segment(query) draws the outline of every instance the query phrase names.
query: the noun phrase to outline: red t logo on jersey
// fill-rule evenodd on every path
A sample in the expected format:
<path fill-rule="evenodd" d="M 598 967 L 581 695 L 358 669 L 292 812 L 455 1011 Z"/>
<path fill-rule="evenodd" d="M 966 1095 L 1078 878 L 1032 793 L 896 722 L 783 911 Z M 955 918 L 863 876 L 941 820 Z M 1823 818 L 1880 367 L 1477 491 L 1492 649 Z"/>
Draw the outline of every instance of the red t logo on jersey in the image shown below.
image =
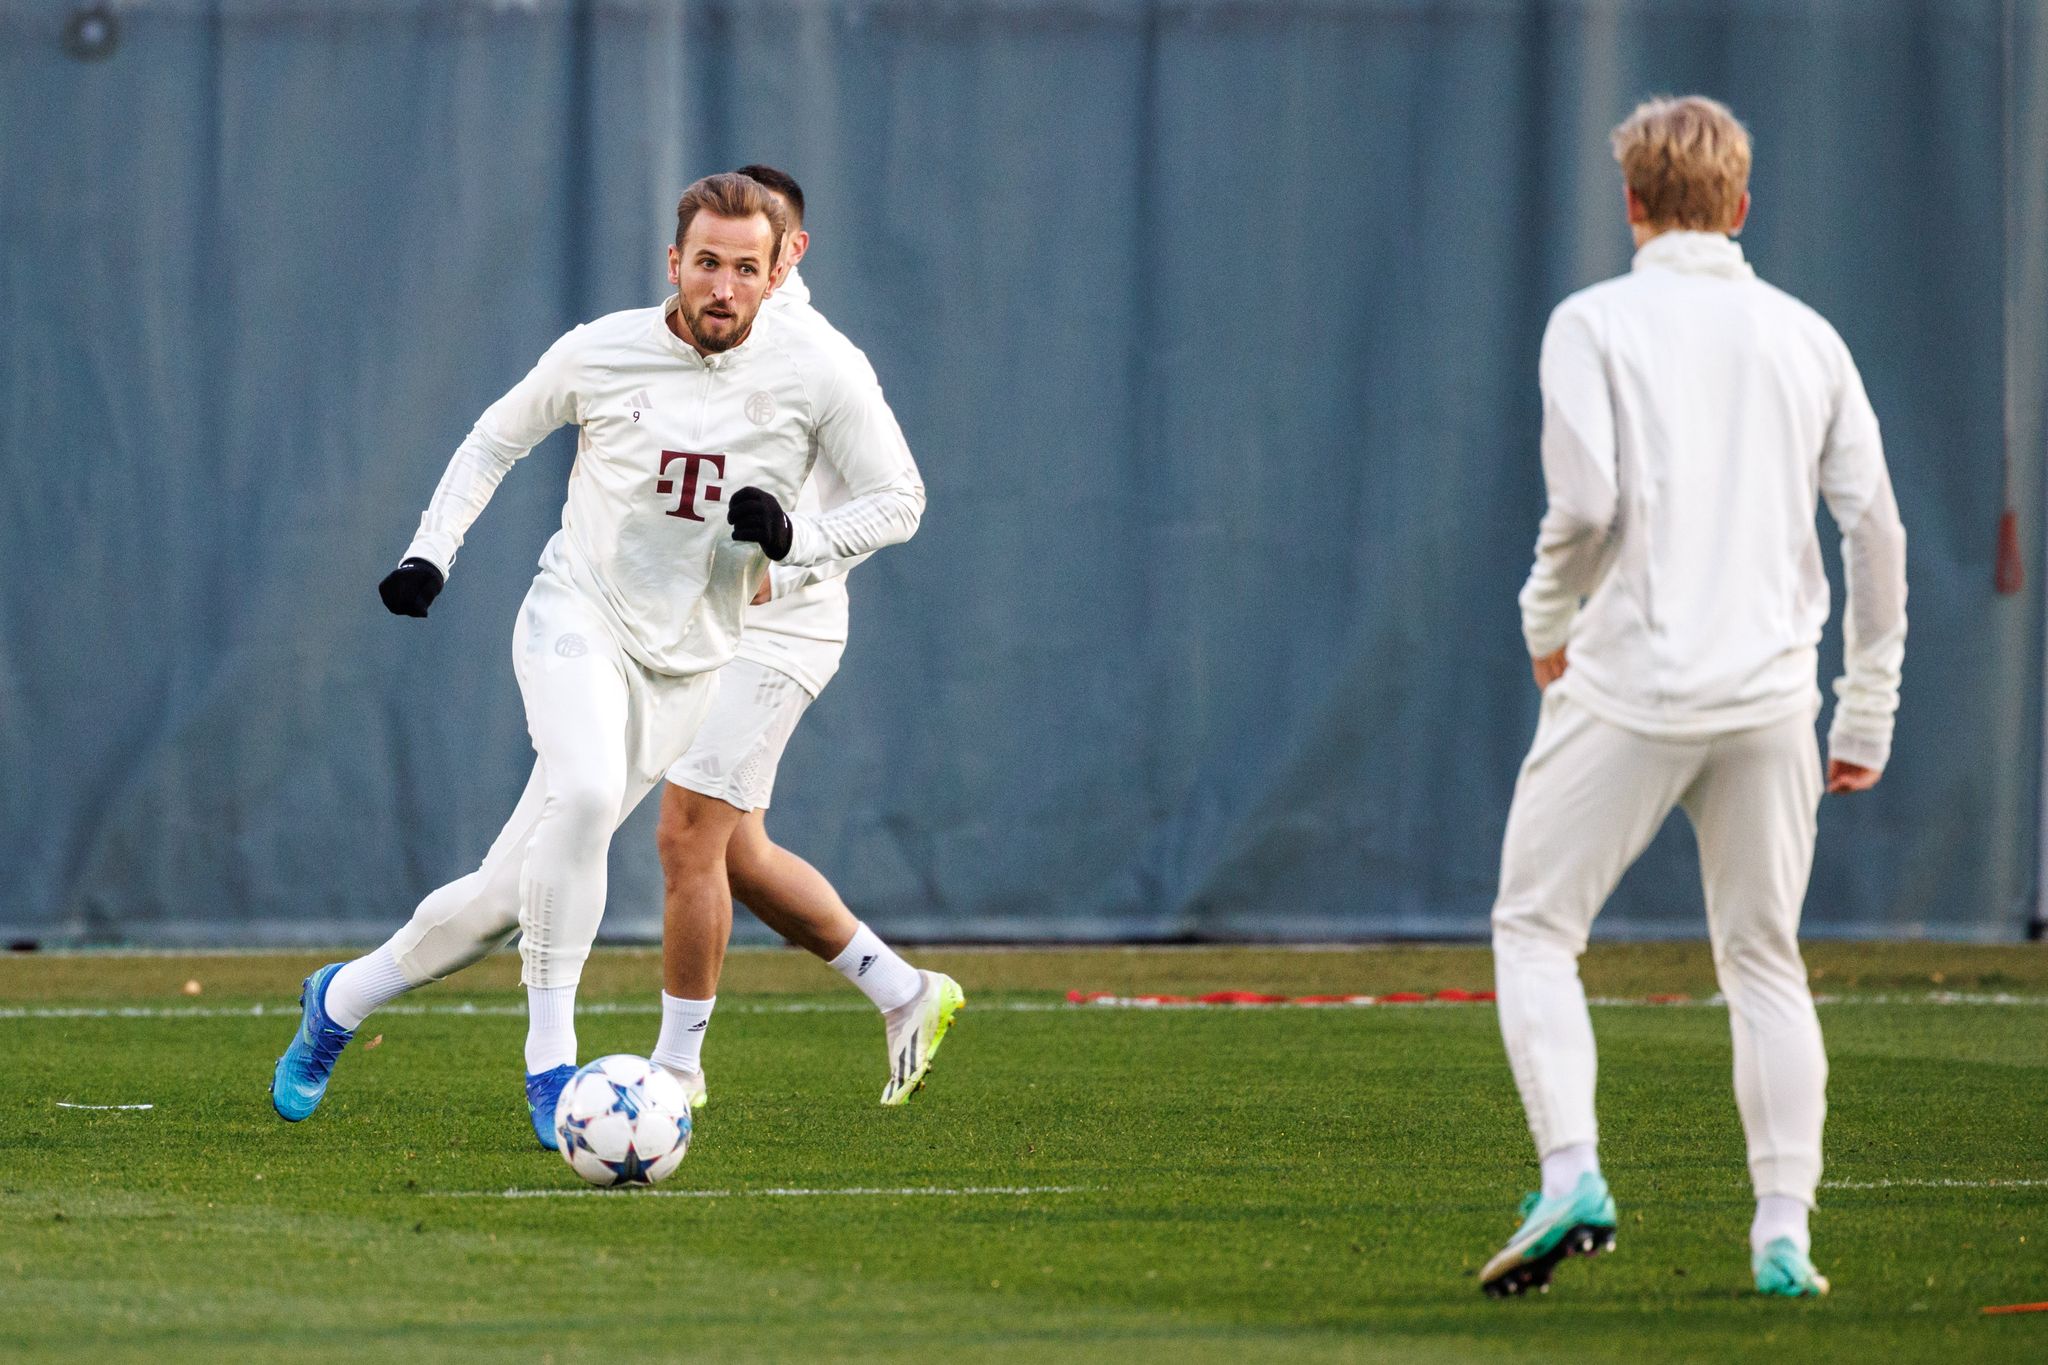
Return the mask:
<path fill-rule="evenodd" d="M 675 481 L 666 476 L 670 465 L 677 460 L 685 462 L 678 506 L 667 511 L 666 515 L 699 522 L 705 520 L 695 509 L 700 490 L 699 464 L 709 464 L 716 475 L 723 477 L 726 456 L 692 452 L 661 451 L 660 472 L 663 476 L 657 480 L 656 489 L 659 494 L 667 495 L 675 491 Z M 701 496 L 706 503 L 722 501 L 721 489 L 707 480 L 701 486 Z"/>

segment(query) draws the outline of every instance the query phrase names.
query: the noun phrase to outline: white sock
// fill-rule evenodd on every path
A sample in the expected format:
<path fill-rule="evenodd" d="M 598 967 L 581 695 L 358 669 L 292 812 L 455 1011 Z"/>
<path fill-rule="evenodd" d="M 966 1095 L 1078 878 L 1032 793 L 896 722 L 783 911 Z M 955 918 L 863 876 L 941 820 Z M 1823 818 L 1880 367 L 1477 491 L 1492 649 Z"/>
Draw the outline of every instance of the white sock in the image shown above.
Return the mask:
<path fill-rule="evenodd" d="M 387 943 L 367 955 L 345 964 L 328 982 L 325 1000 L 326 1011 L 336 1024 L 351 1031 L 359 1027 L 367 1016 L 377 1008 L 414 988 L 399 966 Z"/>
<path fill-rule="evenodd" d="M 563 1065 L 574 1065 L 577 1060 L 577 1041 L 574 1024 L 576 985 L 556 987 L 528 987 L 529 1029 L 525 1045 L 525 1063 L 528 1074 L 538 1074 Z"/>
<path fill-rule="evenodd" d="M 922 974 L 891 949 L 862 922 L 846 949 L 828 964 L 865 994 L 877 1008 L 885 1013 L 910 1002 L 923 988 Z"/>
<path fill-rule="evenodd" d="M 1595 1143 L 1582 1143 L 1561 1148 L 1544 1156 L 1541 1161 L 1543 1198 L 1554 1198 L 1569 1194 L 1584 1174 L 1598 1174 L 1600 1170 Z"/>
<path fill-rule="evenodd" d="M 1809 1208 L 1803 1201 L 1793 1197 L 1778 1195 L 1767 1195 L 1759 1198 L 1750 1236 L 1752 1251 L 1760 1251 L 1771 1242 L 1781 1237 L 1789 1237 L 1802 1252 L 1810 1252 L 1811 1242 L 1808 1224 Z"/>
<path fill-rule="evenodd" d="M 652 1061 L 673 1071 L 702 1073 L 701 1050 L 716 998 L 696 1000 L 671 996 L 664 991 L 662 995 L 662 1023 L 657 1044 L 651 1056 Z"/>

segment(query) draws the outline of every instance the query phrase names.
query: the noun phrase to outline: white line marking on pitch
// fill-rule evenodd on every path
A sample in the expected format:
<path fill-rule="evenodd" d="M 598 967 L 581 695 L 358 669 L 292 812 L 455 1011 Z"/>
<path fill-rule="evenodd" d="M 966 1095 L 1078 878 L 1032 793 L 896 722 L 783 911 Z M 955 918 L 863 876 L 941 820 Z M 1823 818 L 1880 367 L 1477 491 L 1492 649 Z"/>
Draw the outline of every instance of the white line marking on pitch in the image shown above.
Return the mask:
<path fill-rule="evenodd" d="M 77 1110 L 106 1111 L 147 1111 L 155 1109 L 153 1103 L 117 1104 L 88 1104 L 58 1101 L 55 1107 Z"/>
<path fill-rule="evenodd" d="M 1882 1179 L 1874 1181 L 1822 1181 L 1821 1188 L 1837 1190 L 1860 1191 L 1901 1188 L 1949 1189 L 2048 1188 L 2048 1179 L 2002 1179 L 1972 1180 L 1945 1178 L 1930 1179 Z"/>
<path fill-rule="evenodd" d="M 1275 1010 L 1420 1009 L 1465 1007 L 1466 1002 L 1433 1001 L 1345 1005 L 1276 1003 L 1126 1003 L 1013 1000 L 971 1004 L 977 1014 L 1139 1010 L 1156 1013 Z M 228 1007 L 200 1006 L 0 1006 L 0 1020 L 119 1019 L 157 1020 L 244 1018 L 298 1018 L 301 1012 L 294 1002 Z M 2048 996 L 1931 992 L 1923 994 L 1816 995 L 1816 1005 L 1902 1005 L 2048 1007 Z M 452 1004 L 394 1004 L 380 1008 L 377 1015 L 455 1017 L 527 1017 L 527 1006 L 518 1003 L 486 1004 L 461 1002 Z M 723 1007 L 724 1012 L 749 1014 L 870 1013 L 874 1007 L 863 1001 L 804 1001 L 735 1003 Z M 1725 999 L 1714 997 L 1664 1001 L 1622 998 L 1592 998 L 1592 1006 L 1659 1009 L 1725 1008 Z M 654 1016 L 661 1012 L 656 1002 L 596 1002 L 578 1006 L 579 1016 Z"/>
<path fill-rule="evenodd" d="M 1083 1193 L 1094 1187 L 1064 1186 L 1006 1186 L 1002 1187 L 932 1187 L 815 1189 L 811 1188 L 766 1188 L 707 1190 L 691 1189 L 677 1190 L 663 1189 L 625 1190 L 633 1197 L 726 1198 L 757 1197 L 890 1197 L 915 1196 L 972 1197 Z M 546 1189 L 509 1189 L 502 1191 L 431 1191 L 432 1197 L 518 1199 L 580 1197 L 614 1194 L 620 1191 L 597 1188 L 554 1188 Z"/>

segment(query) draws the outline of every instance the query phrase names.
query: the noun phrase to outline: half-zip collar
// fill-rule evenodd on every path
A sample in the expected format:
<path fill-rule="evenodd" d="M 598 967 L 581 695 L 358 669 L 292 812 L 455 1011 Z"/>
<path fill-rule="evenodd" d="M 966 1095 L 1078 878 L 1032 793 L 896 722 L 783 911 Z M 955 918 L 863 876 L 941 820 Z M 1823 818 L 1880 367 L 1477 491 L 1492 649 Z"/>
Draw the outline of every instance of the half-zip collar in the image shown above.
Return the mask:
<path fill-rule="evenodd" d="M 1739 245 L 1726 234 L 1687 230 L 1672 230 L 1660 234 L 1646 243 L 1634 254 L 1632 270 L 1659 268 L 1685 274 L 1717 276 L 1732 279 L 1753 279 L 1754 271 L 1746 261 Z"/>

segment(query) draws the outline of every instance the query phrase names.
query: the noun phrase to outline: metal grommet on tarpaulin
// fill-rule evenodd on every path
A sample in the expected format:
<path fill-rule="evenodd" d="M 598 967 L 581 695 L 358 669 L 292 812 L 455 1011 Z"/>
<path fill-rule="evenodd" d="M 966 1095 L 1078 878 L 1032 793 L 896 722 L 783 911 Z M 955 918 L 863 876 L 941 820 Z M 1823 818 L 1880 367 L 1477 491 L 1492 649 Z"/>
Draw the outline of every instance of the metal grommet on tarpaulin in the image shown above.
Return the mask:
<path fill-rule="evenodd" d="M 69 55 L 80 61 L 96 61 L 110 57 L 119 43 L 120 27 L 118 19 L 110 8 L 102 4 L 92 4 L 75 11 L 67 22 L 64 31 L 64 46 Z"/>

